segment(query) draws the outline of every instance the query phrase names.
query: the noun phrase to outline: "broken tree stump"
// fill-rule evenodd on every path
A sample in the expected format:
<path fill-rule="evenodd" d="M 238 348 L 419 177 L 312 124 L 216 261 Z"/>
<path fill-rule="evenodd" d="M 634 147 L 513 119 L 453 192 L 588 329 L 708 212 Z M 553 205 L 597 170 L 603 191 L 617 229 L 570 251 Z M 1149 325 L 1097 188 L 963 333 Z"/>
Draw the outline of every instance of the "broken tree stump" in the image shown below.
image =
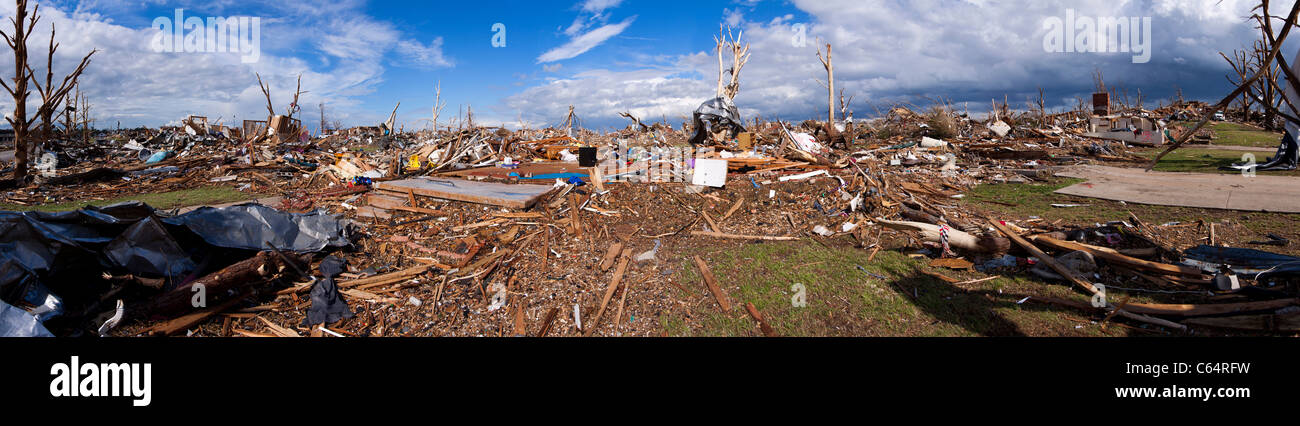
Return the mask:
<path fill-rule="evenodd" d="M 216 299 L 232 290 L 238 290 L 268 281 L 288 268 L 282 259 L 273 252 L 265 251 L 259 253 L 251 258 L 237 263 L 181 286 L 156 298 L 148 310 L 156 315 L 173 316 L 186 312 L 206 308 L 202 306 L 193 306 L 192 299 L 197 292 L 195 288 L 201 288 L 208 299 Z"/>

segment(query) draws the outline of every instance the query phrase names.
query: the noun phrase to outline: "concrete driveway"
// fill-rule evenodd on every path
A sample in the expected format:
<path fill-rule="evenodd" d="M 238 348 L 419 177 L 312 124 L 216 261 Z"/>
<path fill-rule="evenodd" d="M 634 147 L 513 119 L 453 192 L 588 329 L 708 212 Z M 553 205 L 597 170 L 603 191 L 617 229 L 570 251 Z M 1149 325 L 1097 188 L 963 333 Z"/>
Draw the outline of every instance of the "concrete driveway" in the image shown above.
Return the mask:
<path fill-rule="evenodd" d="M 1062 194 L 1142 204 L 1250 211 L 1300 213 L 1300 177 L 1259 175 L 1252 177 L 1234 174 L 1147 172 L 1139 168 L 1122 168 L 1105 166 L 1088 165 L 1067 167 L 1055 174 L 1059 176 L 1083 179 L 1088 181 L 1055 191 Z"/>

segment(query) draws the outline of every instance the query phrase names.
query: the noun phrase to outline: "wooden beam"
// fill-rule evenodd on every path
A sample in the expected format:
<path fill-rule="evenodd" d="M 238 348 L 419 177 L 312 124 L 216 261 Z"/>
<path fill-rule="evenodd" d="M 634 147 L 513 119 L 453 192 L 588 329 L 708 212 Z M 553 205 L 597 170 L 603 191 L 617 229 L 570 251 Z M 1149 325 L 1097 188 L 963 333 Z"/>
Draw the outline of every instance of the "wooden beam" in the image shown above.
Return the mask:
<path fill-rule="evenodd" d="M 170 336 L 184 331 L 203 322 L 213 315 L 228 310 L 248 297 L 252 293 L 245 293 L 217 306 L 188 314 L 154 326 L 146 333 L 151 335 Z M 223 325 L 223 330 L 228 328 Z"/>
<path fill-rule="evenodd" d="M 584 335 L 589 336 L 593 334 L 609 302 L 621 283 L 622 279 L 631 260 L 631 249 L 625 249 L 621 255 L 621 259 L 611 282 L 607 288 L 602 300 L 601 304 L 596 314 L 587 325 Z"/>
<path fill-rule="evenodd" d="M 1034 242 L 1043 244 L 1057 250 L 1080 251 L 1087 252 L 1098 258 L 1134 269 L 1165 275 L 1185 276 L 1191 278 L 1202 278 L 1204 273 L 1198 268 L 1182 265 L 1175 265 L 1149 261 L 1126 256 L 1112 249 L 1056 239 L 1045 235 L 1039 235 L 1030 238 Z"/>
<path fill-rule="evenodd" d="M 1053 270 L 1069 281 L 1087 291 L 1093 296 L 1100 292 L 1090 283 L 1077 276 L 1075 272 L 1056 261 L 1054 257 L 1050 256 L 1016 233 L 1007 228 L 1008 227 L 997 220 L 988 220 L 991 225 L 1009 238 L 1010 240 L 1023 248 Z"/>
<path fill-rule="evenodd" d="M 695 262 L 699 268 L 704 282 L 709 290 L 715 298 L 724 312 L 731 311 L 731 303 L 727 295 L 718 284 L 715 277 L 706 263 L 698 256 L 694 257 Z"/>
<path fill-rule="evenodd" d="M 762 334 L 766 337 L 777 337 L 777 335 L 773 328 L 766 322 L 763 316 L 752 303 L 747 302 L 745 305 L 747 311 L 751 318 L 759 324 Z"/>

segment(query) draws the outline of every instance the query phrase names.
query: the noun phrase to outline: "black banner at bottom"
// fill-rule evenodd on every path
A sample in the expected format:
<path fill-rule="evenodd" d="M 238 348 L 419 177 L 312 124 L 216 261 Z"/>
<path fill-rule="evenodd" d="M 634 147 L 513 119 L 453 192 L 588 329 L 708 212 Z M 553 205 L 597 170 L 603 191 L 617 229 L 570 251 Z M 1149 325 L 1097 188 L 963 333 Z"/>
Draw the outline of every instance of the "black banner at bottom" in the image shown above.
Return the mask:
<path fill-rule="evenodd" d="M 1294 339 L 591 339 L 80 339 L 3 339 L 0 343 L 9 372 L 2 387 L 6 406 L 153 411 L 255 406 L 386 407 L 499 408 L 610 402 L 718 404 L 731 399 L 766 405 L 802 401 L 828 409 L 899 403 L 1063 407 L 1083 404 L 1197 407 L 1291 401 L 1300 371 L 1293 358 L 1300 346 Z"/>

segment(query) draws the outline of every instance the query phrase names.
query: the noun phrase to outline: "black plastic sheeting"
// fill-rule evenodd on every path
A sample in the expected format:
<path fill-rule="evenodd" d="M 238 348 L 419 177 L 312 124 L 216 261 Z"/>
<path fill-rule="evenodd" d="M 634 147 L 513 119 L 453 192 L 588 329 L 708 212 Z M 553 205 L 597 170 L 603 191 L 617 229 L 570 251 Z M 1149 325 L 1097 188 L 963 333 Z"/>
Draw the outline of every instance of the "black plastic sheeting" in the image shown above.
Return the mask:
<path fill-rule="evenodd" d="M 0 337 L 54 337 L 41 323 L 38 317 L 22 309 L 10 305 L 0 300 Z"/>
<path fill-rule="evenodd" d="M 349 245 L 345 230 L 345 224 L 337 218 L 323 212 L 304 214 L 290 214 L 255 203 L 224 208 L 203 208 L 163 221 L 169 224 L 187 227 L 210 244 L 220 247 L 253 250 L 264 250 L 269 249 L 265 243 L 269 240 L 276 248 L 298 252 L 318 252 L 330 247 L 338 248 Z"/>
<path fill-rule="evenodd" d="M 145 278 L 166 278 L 174 286 L 198 278 L 198 274 L 221 268 L 225 259 L 214 253 L 244 250 L 252 251 L 269 250 L 268 242 L 281 250 L 304 253 L 349 246 L 349 222 L 322 211 L 300 214 L 283 212 L 263 205 L 248 204 L 224 208 L 204 208 L 171 217 L 138 201 L 103 207 L 87 207 L 76 211 L 55 213 L 31 212 L 0 212 L 0 300 L 16 307 L 40 313 L 42 321 L 58 314 L 59 304 L 55 292 L 81 290 L 77 286 L 88 278 L 107 272 L 116 275 L 126 273 Z"/>
<path fill-rule="evenodd" d="M 1300 258 L 1279 254 L 1250 249 L 1222 247 L 1202 245 L 1185 251 L 1183 263 L 1200 268 L 1204 271 L 1214 273 L 1222 266 L 1230 266 L 1235 273 L 1250 278 L 1259 279 L 1263 276 L 1284 275 L 1300 275 Z"/>
<path fill-rule="evenodd" d="M 694 147 L 705 143 L 708 132 L 716 132 L 722 128 L 727 128 L 737 133 L 745 131 L 737 108 L 731 101 L 723 97 L 719 97 L 702 103 L 693 113 L 693 120 L 694 132 L 689 141 Z M 707 122 L 710 126 L 706 127 Z"/>
<path fill-rule="evenodd" d="M 324 259 L 321 263 L 319 268 L 324 278 L 314 283 L 310 293 L 312 304 L 307 313 L 304 324 L 309 326 L 318 324 L 331 323 L 347 318 L 351 318 L 355 315 L 350 309 L 338 290 L 335 279 L 346 269 L 346 260 L 331 256 Z"/>

